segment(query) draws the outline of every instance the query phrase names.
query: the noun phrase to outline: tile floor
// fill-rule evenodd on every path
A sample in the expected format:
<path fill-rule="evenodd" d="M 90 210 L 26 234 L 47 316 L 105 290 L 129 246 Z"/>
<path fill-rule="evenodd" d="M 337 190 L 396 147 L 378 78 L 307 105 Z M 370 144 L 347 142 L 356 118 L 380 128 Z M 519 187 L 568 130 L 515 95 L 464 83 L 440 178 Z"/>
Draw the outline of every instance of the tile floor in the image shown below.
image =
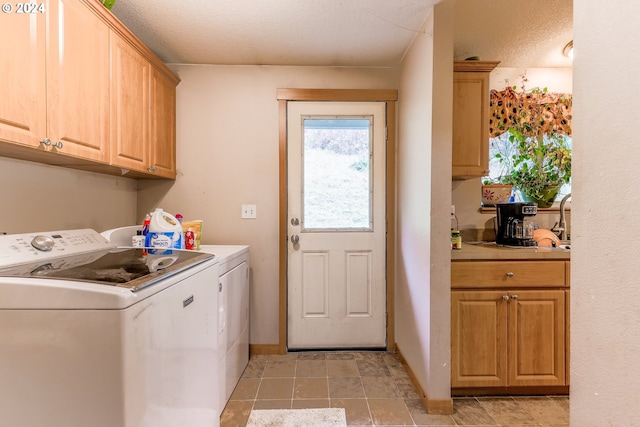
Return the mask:
<path fill-rule="evenodd" d="M 345 408 L 348 426 L 430 426 L 493 426 L 516 427 L 569 427 L 569 400 L 568 396 L 454 398 L 454 413 L 450 415 L 433 415 L 427 414 L 406 372 L 396 354 L 381 352 L 307 352 L 282 355 L 259 355 L 253 356 L 221 417 L 221 427 L 245 427 L 251 409 L 278 409 L 332 407 Z"/>

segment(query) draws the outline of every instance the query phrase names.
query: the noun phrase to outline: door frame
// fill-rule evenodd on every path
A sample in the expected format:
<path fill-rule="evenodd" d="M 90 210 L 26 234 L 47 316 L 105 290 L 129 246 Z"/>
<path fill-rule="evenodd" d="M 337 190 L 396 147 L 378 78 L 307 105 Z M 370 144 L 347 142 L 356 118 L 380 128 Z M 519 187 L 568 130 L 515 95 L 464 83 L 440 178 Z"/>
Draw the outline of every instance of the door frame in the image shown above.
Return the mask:
<path fill-rule="evenodd" d="M 302 89 L 278 88 L 276 94 L 279 105 L 279 243 L 279 333 L 278 354 L 287 354 L 287 245 L 288 241 L 287 208 L 287 105 L 288 101 L 310 101 L 361 102 L 372 101 L 385 102 L 386 106 L 386 199 L 386 294 L 387 309 L 386 318 L 387 350 L 395 350 L 394 320 L 395 316 L 394 298 L 395 252 L 396 148 L 396 103 L 398 96 L 397 90 L 391 89 L 379 89 L 375 90 L 359 89 Z"/>

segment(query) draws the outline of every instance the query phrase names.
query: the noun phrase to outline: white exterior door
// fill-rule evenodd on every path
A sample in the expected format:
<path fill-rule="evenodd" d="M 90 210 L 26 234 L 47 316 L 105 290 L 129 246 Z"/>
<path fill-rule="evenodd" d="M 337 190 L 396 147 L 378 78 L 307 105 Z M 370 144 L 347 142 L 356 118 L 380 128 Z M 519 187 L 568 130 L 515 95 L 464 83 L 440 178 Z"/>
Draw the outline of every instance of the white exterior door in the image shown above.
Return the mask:
<path fill-rule="evenodd" d="M 386 346 L 386 304 L 385 247 L 386 235 L 385 190 L 386 110 L 384 102 L 307 102 L 289 101 L 287 109 L 288 244 L 287 248 L 288 264 L 287 278 L 288 290 L 288 349 L 335 348 L 377 348 Z"/>

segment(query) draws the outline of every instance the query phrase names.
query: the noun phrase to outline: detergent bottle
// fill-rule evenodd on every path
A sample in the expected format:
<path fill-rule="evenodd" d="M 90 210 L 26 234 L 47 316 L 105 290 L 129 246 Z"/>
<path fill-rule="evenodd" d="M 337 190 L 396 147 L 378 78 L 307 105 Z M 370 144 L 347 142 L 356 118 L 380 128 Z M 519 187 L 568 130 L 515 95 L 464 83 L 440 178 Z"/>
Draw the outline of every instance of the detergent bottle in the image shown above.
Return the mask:
<path fill-rule="evenodd" d="M 164 211 L 160 208 L 156 208 L 152 214 L 149 226 L 149 231 L 146 237 L 146 242 L 145 246 L 159 250 L 163 250 L 180 249 L 182 245 L 182 228 L 178 220 L 172 215 Z"/>

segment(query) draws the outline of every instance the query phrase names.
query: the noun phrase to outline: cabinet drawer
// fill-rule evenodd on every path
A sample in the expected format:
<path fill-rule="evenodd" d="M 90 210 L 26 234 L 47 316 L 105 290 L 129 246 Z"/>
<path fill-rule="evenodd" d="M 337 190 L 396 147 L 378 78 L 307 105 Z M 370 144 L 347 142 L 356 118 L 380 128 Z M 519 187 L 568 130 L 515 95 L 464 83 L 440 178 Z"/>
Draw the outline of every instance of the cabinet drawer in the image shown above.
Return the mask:
<path fill-rule="evenodd" d="M 565 276 L 565 263 L 561 261 L 502 261 L 498 262 L 486 261 L 478 262 L 451 262 L 451 288 L 505 287 L 514 288 L 523 287 L 564 287 L 566 283 Z"/>

